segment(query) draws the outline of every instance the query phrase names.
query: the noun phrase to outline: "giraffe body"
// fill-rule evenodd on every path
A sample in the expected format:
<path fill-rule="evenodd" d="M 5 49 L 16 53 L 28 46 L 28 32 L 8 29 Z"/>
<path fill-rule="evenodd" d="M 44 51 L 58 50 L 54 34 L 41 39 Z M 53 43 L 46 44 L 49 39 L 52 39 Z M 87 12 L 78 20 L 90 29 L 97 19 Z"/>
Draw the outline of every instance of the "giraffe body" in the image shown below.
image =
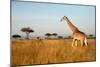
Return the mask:
<path fill-rule="evenodd" d="M 61 20 L 66 20 L 66 21 L 68 25 L 72 31 L 73 33 L 72 37 L 73 37 L 72 47 L 77 46 L 78 39 L 81 43 L 81 47 L 82 46 L 85 44 L 87 47 L 87 41 L 86 34 L 78 30 L 78 28 L 72 24 L 70 20 L 65 16 L 60 20 L 63 21 Z"/>

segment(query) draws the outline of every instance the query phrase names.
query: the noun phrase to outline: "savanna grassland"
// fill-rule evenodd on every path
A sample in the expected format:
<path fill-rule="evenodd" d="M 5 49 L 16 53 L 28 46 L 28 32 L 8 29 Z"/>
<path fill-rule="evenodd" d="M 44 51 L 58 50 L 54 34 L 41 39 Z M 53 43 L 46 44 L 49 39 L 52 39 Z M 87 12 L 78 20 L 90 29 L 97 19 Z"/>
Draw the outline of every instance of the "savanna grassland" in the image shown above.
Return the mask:
<path fill-rule="evenodd" d="M 36 39 L 24 40 L 26 39 L 21 40 L 15 39 L 16 40 L 12 40 L 11 45 L 11 61 L 12 65 L 21 65 L 36 64 L 43 64 L 56 63 L 71 62 L 89 61 L 95 61 L 96 59 L 96 43 L 95 39 L 88 39 L 88 45 L 86 48 L 85 44 L 82 48 L 80 45 L 80 43 L 78 43 L 78 47 L 73 48 L 71 45 L 72 41 L 72 39 L 54 39 L 50 40 L 52 39 L 35 40 Z"/>

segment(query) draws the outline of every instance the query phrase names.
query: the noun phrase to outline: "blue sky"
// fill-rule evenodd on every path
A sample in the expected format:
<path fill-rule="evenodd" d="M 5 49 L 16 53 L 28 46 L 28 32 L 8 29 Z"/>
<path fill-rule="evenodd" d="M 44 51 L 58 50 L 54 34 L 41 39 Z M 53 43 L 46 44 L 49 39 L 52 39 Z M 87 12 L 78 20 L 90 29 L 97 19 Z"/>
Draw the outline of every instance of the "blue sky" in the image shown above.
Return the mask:
<path fill-rule="evenodd" d="M 32 28 L 35 32 L 30 35 L 33 36 L 44 36 L 44 34 L 49 32 L 50 33 L 58 33 L 59 35 L 68 36 L 72 34 L 72 32 L 69 27 L 65 21 L 61 22 L 60 21 L 60 20 L 64 15 L 68 17 L 75 26 L 78 27 L 79 30 L 84 32 L 88 35 L 91 34 L 95 35 L 95 7 L 93 6 L 89 6 L 75 5 L 61 4 L 45 3 L 29 2 L 20 2 L 12 1 L 12 34 L 19 34 L 24 36 L 26 34 L 20 31 L 20 29 L 24 27 L 28 27 Z"/>

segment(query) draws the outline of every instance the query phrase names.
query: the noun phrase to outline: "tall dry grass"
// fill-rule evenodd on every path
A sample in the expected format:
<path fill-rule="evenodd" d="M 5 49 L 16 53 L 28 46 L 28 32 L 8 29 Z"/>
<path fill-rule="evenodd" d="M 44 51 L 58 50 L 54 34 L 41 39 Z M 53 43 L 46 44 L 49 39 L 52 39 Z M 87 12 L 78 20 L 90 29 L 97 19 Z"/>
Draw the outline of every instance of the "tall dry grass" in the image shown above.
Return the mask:
<path fill-rule="evenodd" d="M 11 59 L 12 65 L 21 65 L 36 64 L 42 64 L 57 63 L 70 62 L 89 61 L 95 61 L 96 59 L 96 55 L 95 57 L 96 52 L 96 48 L 95 45 L 96 47 L 95 39 L 88 39 L 88 43 L 89 43 L 88 47 L 82 46 L 84 47 L 80 47 L 80 43 L 77 44 L 79 44 L 78 47 L 74 48 L 73 49 L 71 45 L 72 39 L 61 39 L 59 40 L 12 40 L 11 49 Z"/>

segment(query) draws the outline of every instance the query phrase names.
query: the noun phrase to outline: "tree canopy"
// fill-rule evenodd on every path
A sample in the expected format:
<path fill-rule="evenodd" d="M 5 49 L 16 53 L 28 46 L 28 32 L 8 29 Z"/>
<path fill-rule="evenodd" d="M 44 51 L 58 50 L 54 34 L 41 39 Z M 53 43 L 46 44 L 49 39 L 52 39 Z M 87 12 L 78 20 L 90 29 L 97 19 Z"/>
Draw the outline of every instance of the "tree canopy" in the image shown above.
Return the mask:
<path fill-rule="evenodd" d="M 55 36 L 59 35 L 56 33 L 51 34 L 54 36 Z"/>
<path fill-rule="evenodd" d="M 48 37 L 52 35 L 50 33 L 46 33 L 45 36 L 49 36 Z"/>
<path fill-rule="evenodd" d="M 63 39 L 63 36 L 58 36 L 59 39 Z"/>
<path fill-rule="evenodd" d="M 35 31 L 28 27 L 26 28 L 22 28 L 21 31 L 23 32 L 27 32 L 30 33 Z"/>
<path fill-rule="evenodd" d="M 21 36 L 17 34 L 12 35 L 13 38 L 21 38 Z"/>

